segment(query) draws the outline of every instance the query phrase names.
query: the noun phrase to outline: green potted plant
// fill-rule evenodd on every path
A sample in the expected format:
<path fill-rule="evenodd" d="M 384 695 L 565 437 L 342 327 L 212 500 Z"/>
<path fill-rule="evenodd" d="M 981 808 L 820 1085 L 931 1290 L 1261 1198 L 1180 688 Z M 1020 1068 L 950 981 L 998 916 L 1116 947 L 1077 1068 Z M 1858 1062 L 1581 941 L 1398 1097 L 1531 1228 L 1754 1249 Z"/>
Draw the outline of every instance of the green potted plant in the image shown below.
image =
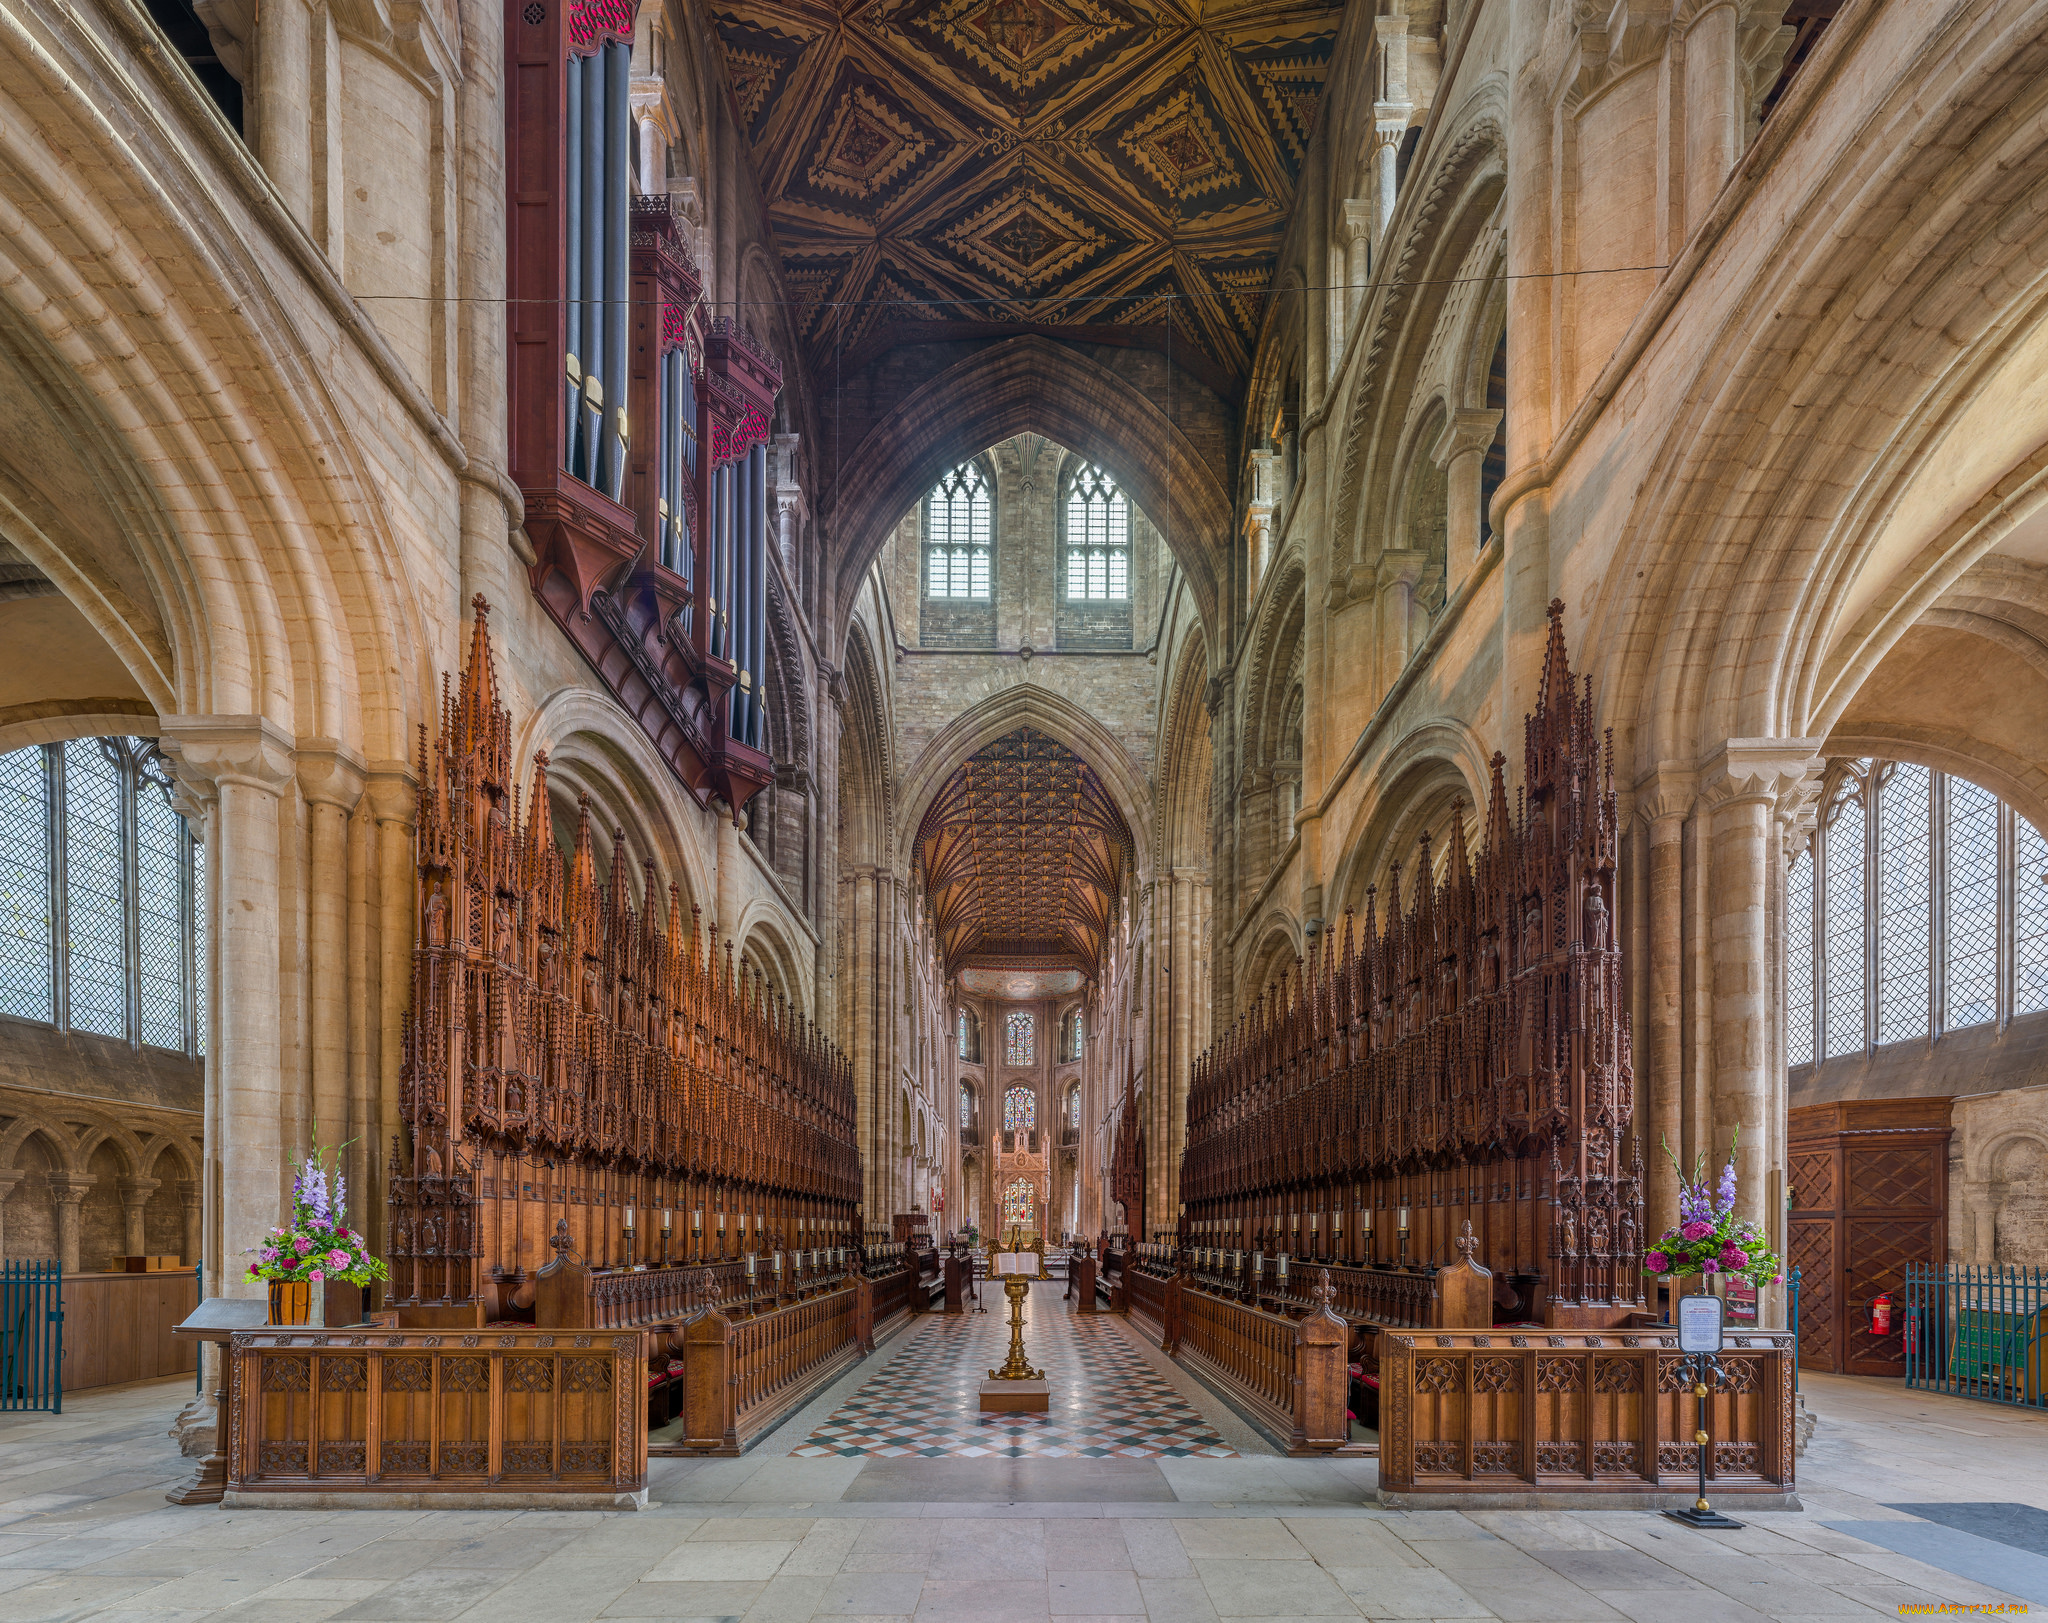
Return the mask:
<path fill-rule="evenodd" d="M 385 1264 L 369 1252 L 366 1237 L 346 1226 L 347 1188 L 336 1150 L 322 1151 L 316 1132 L 314 1146 L 294 1177 L 290 1223 L 272 1229 L 259 1245 L 244 1252 L 253 1258 L 245 1277 L 267 1282 L 269 1290 L 268 1324 L 359 1323 L 362 1317 L 362 1288 L 388 1276 Z"/>

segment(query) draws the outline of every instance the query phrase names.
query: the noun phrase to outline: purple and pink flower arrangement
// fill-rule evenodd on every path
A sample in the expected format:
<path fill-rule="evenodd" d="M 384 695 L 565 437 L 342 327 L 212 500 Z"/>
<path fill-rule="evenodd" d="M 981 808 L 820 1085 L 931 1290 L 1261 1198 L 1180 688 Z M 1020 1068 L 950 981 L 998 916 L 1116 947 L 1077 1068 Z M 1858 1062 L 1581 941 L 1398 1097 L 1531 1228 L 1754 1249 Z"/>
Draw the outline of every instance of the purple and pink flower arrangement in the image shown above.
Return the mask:
<path fill-rule="evenodd" d="M 366 1237 L 346 1226 L 347 1184 L 335 1150 L 322 1150 L 315 1136 L 314 1146 L 294 1177 L 291 1220 L 287 1226 L 272 1228 L 259 1245 L 244 1252 L 255 1259 L 248 1265 L 246 1277 L 251 1280 L 322 1283 L 330 1279 L 360 1285 L 387 1278 L 386 1264 L 370 1254 Z"/>
<path fill-rule="evenodd" d="M 1666 1142 L 1663 1150 L 1679 1176 L 1679 1223 L 1668 1230 L 1645 1255 L 1644 1272 L 1653 1276 L 1698 1274 L 1732 1276 L 1758 1287 L 1781 1281 L 1782 1259 L 1770 1251 L 1763 1231 L 1755 1221 L 1735 1215 L 1737 1187 L 1734 1157 L 1739 1128 L 1716 1186 L 1710 1191 L 1706 1180 L 1704 1151 L 1697 1158 L 1692 1179 L 1688 1180 Z"/>

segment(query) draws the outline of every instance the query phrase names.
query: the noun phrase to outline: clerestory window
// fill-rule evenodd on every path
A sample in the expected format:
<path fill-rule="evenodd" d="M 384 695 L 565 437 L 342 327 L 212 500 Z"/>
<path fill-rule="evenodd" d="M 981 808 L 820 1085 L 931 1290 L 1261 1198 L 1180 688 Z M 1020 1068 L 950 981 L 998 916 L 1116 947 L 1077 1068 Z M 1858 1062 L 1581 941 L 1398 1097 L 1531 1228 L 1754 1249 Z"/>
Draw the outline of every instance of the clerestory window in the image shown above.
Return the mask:
<path fill-rule="evenodd" d="M 1914 1040 L 2048 1009 L 2048 840 L 1995 794 L 1972 781 L 1909 763 L 1857 758 L 1832 764 L 1817 830 L 1787 873 L 1787 1063 L 1860 1056 L 1871 1046 Z"/>
<path fill-rule="evenodd" d="M 1065 506 L 1065 597 L 1070 601 L 1120 601 L 1129 599 L 1130 505 L 1110 475 L 1091 463 L 1080 468 L 1069 481 Z"/>
<path fill-rule="evenodd" d="M 987 481 L 978 465 L 970 462 L 952 470 L 936 485 L 926 500 L 926 596 L 937 599 L 989 600 L 992 590 L 992 500 Z"/>
<path fill-rule="evenodd" d="M 107 736 L 25 748 L 0 755 L 0 1014 L 196 1056 L 205 1052 L 205 851 L 170 804 L 170 779 L 153 740 Z"/>

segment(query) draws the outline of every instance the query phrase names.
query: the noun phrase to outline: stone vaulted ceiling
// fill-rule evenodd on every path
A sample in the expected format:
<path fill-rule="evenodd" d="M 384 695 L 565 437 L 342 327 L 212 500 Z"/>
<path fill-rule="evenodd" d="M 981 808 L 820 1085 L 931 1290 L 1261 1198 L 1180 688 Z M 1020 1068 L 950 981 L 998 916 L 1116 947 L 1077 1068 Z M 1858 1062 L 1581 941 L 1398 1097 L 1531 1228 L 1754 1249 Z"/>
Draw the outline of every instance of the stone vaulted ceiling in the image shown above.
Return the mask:
<path fill-rule="evenodd" d="M 1054 739 L 1027 727 L 1002 737 L 967 759 L 936 797 L 920 829 L 917 852 L 949 974 L 970 963 L 1096 973 L 1130 859 L 1131 838 L 1123 819 L 1089 765 Z"/>
<path fill-rule="evenodd" d="M 752 147 L 800 329 L 820 377 L 832 358 L 920 335 L 1018 331 L 1019 326 L 1166 331 L 1236 379 L 1246 370 L 1323 84 L 1341 9 L 1322 0 L 1233 4 L 1154 0 L 850 0 L 844 8 L 795 0 L 722 0 L 717 12 L 730 87 Z"/>

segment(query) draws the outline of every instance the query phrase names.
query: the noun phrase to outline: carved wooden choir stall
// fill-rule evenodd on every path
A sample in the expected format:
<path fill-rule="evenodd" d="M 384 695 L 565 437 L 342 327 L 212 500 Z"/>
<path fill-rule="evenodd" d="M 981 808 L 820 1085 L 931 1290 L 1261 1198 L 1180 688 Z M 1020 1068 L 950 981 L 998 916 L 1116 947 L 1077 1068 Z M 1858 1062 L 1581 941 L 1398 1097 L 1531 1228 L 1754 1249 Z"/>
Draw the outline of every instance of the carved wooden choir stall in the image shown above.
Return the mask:
<path fill-rule="evenodd" d="M 1384 903 L 1369 892 L 1361 940 L 1351 920 L 1195 1062 L 1190 1087 L 1179 1268 L 1138 1257 L 1131 1297 L 1141 1307 L 1173 1280 L 1182 1325 L 1234 1308 L 1279 1320 L 1214 1332 L 1222 1376 L 1236 1387 L 1284 1398 L 1285 1323 L 1301 1319 L 1326 1268 L 1333 1307 L 1353 1328 L 1366 1383 L 1378 1382 L 1383 1484 L 1392 1489 L 1652 1491 L 1691 1470 L 1691 1397 L 1677 1398 L 1674 1336 L 1658 1334 L 1645 1300 L 1643 1178 L 1615 914 L 1617 833 L 1612 754 L 1568 665 L 1560 604 L 1554 603 L 1537 709 L 1526 721 L 1523 780 L 1512 800 L 1496 753 L 1481 846 L 1471 854 L 1457 813 L 1440 875 L 1425 836 L 1405 904 L 1398 865 Z M 1719 1491 L 1783 1492 L 1791 1483 L 1789 1338 L 1758 1332 L 1727 1352 L 1711 1471 Z"/>

